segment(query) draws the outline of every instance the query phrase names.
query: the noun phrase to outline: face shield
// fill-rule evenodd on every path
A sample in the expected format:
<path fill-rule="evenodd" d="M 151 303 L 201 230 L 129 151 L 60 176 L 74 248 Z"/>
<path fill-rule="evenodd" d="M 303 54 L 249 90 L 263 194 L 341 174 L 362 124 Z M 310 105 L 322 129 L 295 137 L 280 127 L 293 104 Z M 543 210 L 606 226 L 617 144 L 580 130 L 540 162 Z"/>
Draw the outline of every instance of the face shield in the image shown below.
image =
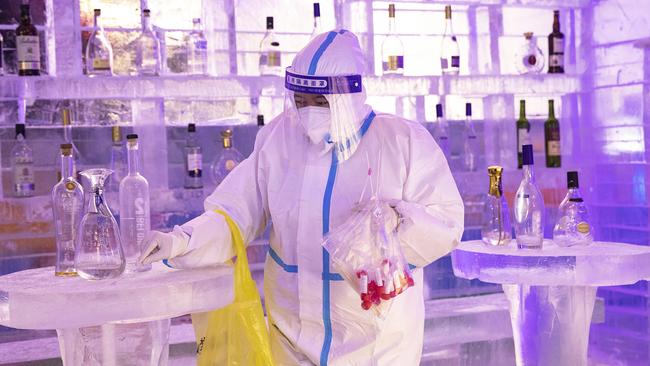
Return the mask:
<path fill-rule="evenodd" d="M 298 54 L 292 66 L 287 68 L 285 78 L 285 118 L 294 119 L 298 125 L 302 126 L 311 143 L 321 145 L 324 153 L 334 148 L 338 162 L 345 161 L 354 153 L 361 139 L 360 127 L 363 121 L 372 110 L 365 103 L 366 98 L 362 83 L 361 73 L 348 72 L 357 71 L 349 67 L 340 67 L 355 61 L 353 56 L 336 56 L 337 48 L 336 37 L 343 38 L 345 31 L 325 33 L 317 37 Z M 350 40 L 351 33 L 347 32 L 346 38 Z"/>

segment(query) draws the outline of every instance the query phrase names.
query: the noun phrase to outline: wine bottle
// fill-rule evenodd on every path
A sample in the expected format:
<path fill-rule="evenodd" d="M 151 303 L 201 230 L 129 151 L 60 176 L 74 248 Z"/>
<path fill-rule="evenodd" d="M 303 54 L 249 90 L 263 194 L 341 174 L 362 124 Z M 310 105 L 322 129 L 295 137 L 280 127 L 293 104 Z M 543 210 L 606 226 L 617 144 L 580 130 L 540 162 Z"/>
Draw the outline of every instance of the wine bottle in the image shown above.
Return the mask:
<path fill-rule="evenodd" d="M 35 188 L 34 169 L 33 151 L 26 141 L 26 132 L 24 124 L 16 124 L 15 126 L 16 142 L 11 151 L 14 189 L 14 195 L 17 197 L 29 197 L 34 195 Z"/>
<path fill-rule="evenodd" d="M 388 12 L 389 14 L 389 29 L 388 34 L 382 44 L 382 65 L 384 74 L 393 74 L 402 75 L 404 72 L 404 49 L 403 44 L 396 32 L 395 17 L 395 4 L 389 4 Z"/>
<path fill-rule="evenodd" d="M 567 184 L 568 192 L 558 208 L 558 219 L 553 232 L 553 238 L 555 243 L 560 246 L 588 245 L 593 242 L 592 230 L 586 205 L 579 190 L 578 171 L 569 171 L 567 174 Z"/>
<path fill-rule="evenodd" d="M 24 4 L 20 5 L 21 13 L 19 26 L 16 29 L 16 43 L 18 67 L 18 74 L 21 76 L 36 76 L 40 75 L 40 52 L 38 31 L 31 21 L 30 8 L 30 4 Z"/>
<path fill-rule="evenodd" d="M 523 249 L 541 249 L 543 244 L 545 221 L 545 211 L 543 197 L 536 184 L 533 168 L 534 159 L 532 145 L 524 145 L 522 149 L 523 155 L 523 178 L 516 193 L 514 203 L 515 231 L 518 248 Z"/>
<path fill-rule="evenodd" d="M 523 162 L 523 157 L 522 146 L 527 144 L 531 144 L 530 137 L 530 130 L 531 126 L 529 122 L 526 117 L 525 106 L 525 101 L 520 99 L 520 111 L 519 118 L 516 122 L 517 136 L 516 135 L 517 141 L 518 163 L 518 168 L 521 170 Z"/>
<path fill-rule="evenodd" d="M 546 167 L 561 167 L 561 155 L 560 130 L 559 121 L 555 118 L 554 107 L 554 100 L 549 100 L 549 115 L 544 125 L 545 137 Z"/>
<path fill-rule="evenodd" d="M 202 176 L 202 152 L 197 140 L 196 133 L 196 125 L 193 123 L 189 123 L 187 130 L 188 134 L 185 149 L 185 180 L 184 187 L 187 189 L 197 189 L 203 187 Z"/>
<path fill-rule="evenodd" d="M 549 66 L 548 73 L 564 73 L 564 34 L 560 31 L 559 10 L 554 11 L 553 31 L 548 35 L 549 51 Z"/>
<path fill-rule="evenodd" d="M 442 72 L 443 75 L 458 75 L 460 67 L 460 54 L 458 42 L 452 28 L 451 7 L 452 6 L 448 5 L 445 8 L 445 29 L 442 40 L 441 47 L 441 55 L 440 59 Z"/>

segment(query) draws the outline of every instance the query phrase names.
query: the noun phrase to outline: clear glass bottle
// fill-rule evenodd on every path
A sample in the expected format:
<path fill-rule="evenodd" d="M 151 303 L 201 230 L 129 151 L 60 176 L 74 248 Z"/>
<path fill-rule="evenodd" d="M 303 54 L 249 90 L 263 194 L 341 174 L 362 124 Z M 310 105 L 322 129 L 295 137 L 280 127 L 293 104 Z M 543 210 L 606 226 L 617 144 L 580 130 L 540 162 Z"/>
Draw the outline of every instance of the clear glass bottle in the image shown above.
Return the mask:
<path fill-rule="evenodd" d="M 188 68 L 189 74 L 196 75 L 207 75 L 207 41 L 204 35 L 201 24 L 201 18 L 193 18 L 193 29 L 186 39 L 186 44 Z"/>
<path fill-rule="evenodd" d="M 541 249 L 543 244 L 545 221 L 545 210 L 543 197 L 540 191 L 536 185 L 533 169 L 533 150 L 532 145 L 523 145 L 523 178 L 517 191 L 514 202 L 515 232 L 518 248 L 523 249 Z"/>
<path fill-rule="evenodd" d="M 553 239 L 555 244 L 566 247 L 577 245 L 590 245 L 593 241 L 592 229 L 586 205 L 579 190 L 578 171 L 567 171 L 567 186 L 568 190 L 567 194 L 561 203 L 558 210 L 558 219 L 553 232 Z"/>
<path fill-rule="evenodd" d="M 81 160 L 81 154 L 76 145 L 73 141 L 72 134 L 72 125 L 71 114 L 70 109 L 66 108 L 62 108 L 62 120 L 63 128 L 64 142 L 72 145 L 73 153 L 73 173 L 75 177 L 77 177 L 79 165 L 79 161 Z"/>
<path fill-rule="evenodd" d="M 125 270 L 125 260 L 120 238 L 118 225 L 103 197 L 104 189 L 104 184 L 111 171 L 107 169 L 90 169 L 80 172 L 82 176 L 88 179 L 90 187 L 90 196 L 85 214 L 81 220 L 75 246 L 75 267 L 78 274 L 83 278 L 89 280 L 98 280 L 119 277 Z"/>
<path fill-rule="evenodd" d="M 446 159 L 450 159 L 449 141 L 448 124 L 443 114 L 443 106 L 439 102 L 436 106 L 436 124 L 434 132 L 434 138 L 444 154 Z"/>
<path fill-rule="evenodd" d="M 281 59 L 280 44 L 274 32 L 274 17 L 266 17 L 266 27 L 267 31 L 260 44 L 260 54 L 259 69 L 261 75 L 268 75 L 283 76 L 284 74 L 281 64 L 282 64 Z"/>
<path fill-rule="evenodd" d="M 472 108 L 471 103 L 466 103 L 466 120 L 462 135 L 463 137 L 463 156 L 462 160 L 465 171 L 475 171 L 478 169 L 479 149 L 478 140 L 472 119 Z"/>
<path fill-rule="evenodd" d="M 101 9 L 94 9 L 94 28 L 87 43 L 85 55 L 86 69 L 87 76 L 113 76 L 113 51 L 111 45 L 106 36 L 100 20 L 101 13 Z"/>
<path fill-rule="evenodd" d="M 159 39 L 157 38 L 150 21 L 150 9 L 144 9 L 142 15 L 142 31 L 138 38 L 135 40 L 136 54 L 136 70 L 138 75 L 147 76 L 157 76 L 161 74 L 161 48 Z"/>
<path fill-rule="evenodd" d="M 315 37 L 323 32 L 320 15 L 320 5 L 318 2 L 314 2 L 316 3 L 313 3 L 313 15 L 314 19 L 313 24 L 313 29 L 311 34 L 310 39 L 314 39 Z"/>
<path fill-rule="evenodd" d="M 16 46 L 18 69 L 18 76 L 36 76 L 40 75 L 41 60 L 39 34 L 36 28 L 32 23 L 30 12 L 30 5 L 24 2 L 20 7 L 21 11 L 20 22 L 15 32 L 16 36 Z"/>
<path fill-rule="evenodd" d="M 61 154 L 61 179 L 53 188 L 51 192 L 52 206 L 54 224 L 56 239 L 56 252 L 55 275 L 65 277 L 77 275 L 75 268 L 75 239 L 84 209 L 84 194 L 81 184 L 75 179 L 73 149 L 71 143 L 60 144 Z"/>
<path fill-rule="evenodd" d="M 109 204 L 113 206 L 113 214 L 118 217 L 119 213 L 119 187 L 122 180 L 126 175 L 127 171 L 126 166 L 126 155 L 119 126 L 112 126 L 112 143 L 110 153 L 110 168 L 113 172 L 108 178 L 106 185 L 106 197 Z"/>
<path fill-rule="evenodd" d="M 390 74 L 403 75 L 404 71 L 404 47 L 402 42 L 397 34 L 395 22 L 395 4 L 389 4 L 388 12 L 389 14 L 389 31 L 387 36 L 382 43 L 382 64 L 383 74 Z"/>
<path fill-rule="evenodd" d="M 212 163 L 211 167 L 213 182 L 218 186 L 225 178 L 243 159 L 243 157 L 237 149 L 233 147 L 232 140 L 232 130 L 228 129 L 221 132 L 221 134 L 223 141 L 223 148 L 221 153 Z"/>
<path fill-rule="evenodd" d="M 34 169 L 33 151 L 26 141 L 26 133 L 24 124 L 15 124 L 15 130 L 16 142 L 11 151 L 13 177 L 14 195 L 17 197 L 29 197 L 34 195 L 35 188 Z"/>
<path fill-rule="evenodd" d="M 458 43 L 452 27 L 451 6 L 448 4 L 445 8 L 445 29 L 442 40 L 441 47 L 441 56 L 440 58 L 442 74 L 445 75 L 458 75 L 460 68 L 460 52 Z"/>
<path fill-rule="evenodd" d="M 537 45 L 537 40 L 532 31 L 524 33 L 525 41 L 516 54 L 516 60 L 515 64 L 517 69 L 520 74 L 538 74 L 544 69 L 544 55 L 541 50 Z"/>
<path fill-rule="evenodd" d="M 187 189 L 199 189 L 203 187 L 202 174 L 202 150 L 197 140 L 196 133 L 196 127 L 194 123 L 189 123 L 187 130 L 188 134 L 185 149 L 185 178 L 184 187 Z"/>
<path fill-rule="evenodd" d="M 127 137 L 127 156 L 128 174 L 122 179 L 119 190 L 120 224 L 121 235 L 124 252 L 126 259 L 126 268 L 127 272 L 139 272 L 146 271 L 151 269 L 151 264 L 147 265 L 141 264 L 138 260 L 144 248 L 142 248 L 143 241 L 150 230 L 150 203 L 149 186 L 147 181 L 139 172 L 139 157 L 138 134 L 129 134 Z"/>
<path fill-rule="evenodd" d="M 481 232 L 483 242 L 489 245 L 506 245 L 512 240 L 512 230 L 508 206 L 503 194 L 502 183 L 502 176 L 503 168 L 500 166 L 488 166 L 489 184 L 489 191 L 485 202 L 483 218 L 483 224 Z"/>

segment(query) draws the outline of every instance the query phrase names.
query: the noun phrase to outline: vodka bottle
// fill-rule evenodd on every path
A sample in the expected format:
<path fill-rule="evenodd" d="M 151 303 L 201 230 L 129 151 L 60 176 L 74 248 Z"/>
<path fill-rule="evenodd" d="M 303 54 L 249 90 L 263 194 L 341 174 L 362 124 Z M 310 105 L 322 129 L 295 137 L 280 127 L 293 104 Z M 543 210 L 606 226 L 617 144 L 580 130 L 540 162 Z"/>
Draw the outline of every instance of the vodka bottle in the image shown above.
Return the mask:
<path fill-rule="evenodd" d="M 478 167 L 479 151 L 478 140 L 472 120 L 472 112 L 471 103 L 466 103 L 466 120 L 462 136 L 463 136 L 463 164 L 465 171 L 476 171 Z"/>
<path fill-rule="evenodd" d="M 524 32 L 525 42 L 517 52 L 515 64 L 517 69 L 520 74 L 538 74 L 544 69 L 544 56 L 541 50 L 537 45 L 537 41 L 532 32 Z"/>
<path fill-rule="evenodd" d="M 313 24 L 313 28 L 310 39 L 316 38 L 315 37 L 319 34 L 323 33 L 323 32 L 320 15 L 320 5 L 318 2 L 314 2 L 316 3 L 313 3 L 313 15 L 314 19 Z"/>
<path fill-rule="evenodd" d="M 56 238 L 56 244 L 57 250 L 56 254 L 55 273 L 56 276 L 76 276 L 76 271 L 74 266 L 75 260 L 75 245 L 76 231 L 79 226 L 83 212 L 84 204 L 84 193 L 81 185 L 75 178 L 73 150 L 71 143 L 60 144 L 61 154 L 61 179 L 53 188 L 51 194 L 53 215 Z"/>
<path fill-rule="evenodd" d="M 190 123 L 187 130 L 188 134 L 185 149 L 185 178 L 184 187 L 188 189 L 203 188 L 202 173 L 202 152 L 197 140 L 196 133 L 196 127 L 194 123 Z"/>
<path fill-rule="evenodd" d="M 515 231 L 518 248 L 523 249 L 541 249 L 543 244 L 545 221 L 545 213 L 543 197 L 540 191 L 536 185 L 533 169 L 533 152 L 532 145 L 523 145 L 523 178 L 517 191 L 514 202 Z"/>
<path fill-rule="evenodd" d="M 274 21 L 273 17 L 266 17 L 266 27 L 267 31 L 260 44 L 260 56 L 259 67 L 261 75 L 270 75 L 283 76 L 283 71 L 281 65 L 281 59 L 280 44 L 274 32 Z"/>
<path fill-rule="evenodd" d="M 382 44 L 382 58 L 383 74 L 393 74 L 402 75 L 404 72 L 404 49 L 402 41 L 396 34 L 395 17 L 395 4 L 389 4 L 388 12 L 389 14 L 389 30 L 388 35 Z"/>
<path fill-rule="evenodd" d="M 561 203 L 558 210 L 558 219 L 553 232 L 553 238 L 555 243 L 560 246 L 588 245 L 593 242 L 592 230 L 587 209 L 579 189 L 578 171 L 569 171 L 567 174 L 567 186 L 568 190 L 567 194 Z"/>
<path fill-rule="evenodd" d="M 518 168 L 521 169 L 523 164 L 523 155 L 522 146 L 524 145 L 531 144 L 530 135 L 530 130 L 531 126 L 529 122 L 526 117 L 525 106 L 525 101 L 520 99 L 520 111 L 519 118 L 516 122 L 517 136 L 516 134 L 517 142 Z"/>
<path fill-rule="evenodd" d="M 18 74 L 21 76 L 36 76 L 40 75 L 40 66 L 41 68 L 40 57 L 39 36 L 36 27 L 31 23 L 30 8 L 29 4 L 23 4 L 20 6 L 21 12 L 20 21 L 19 25 L 16 29 L 16 43 L 18 67 Z"/>
<path fill-rule="evenodd" d="M 126 270 L 130 272 L 137 271 L 137 272 L 151 270 L 151 265 L 144 265 L 138 262 L 139 257 L 143 249 L 142 244 L 145 237 L 150 230 L 150 205 L 149 186 L 147 181 L 139 172 L 138 134 L 129 134 L 127 137 L 127 151 L 128 175 L 121 180 L 119 191 L 120 221 L 121 240 L 126 260 Z"/>
<path fill-rule="evenodd" d="M 512 238 L 510 218 L 508 206 L 503 195 L 502 184 L 502 174 L 503 168 L 499 166 L 491 166 L 487 168 L 490 181 L 489 186 L 489 192 L 486 198 L 483 217 L 483 224 L 481 232 L 483 242 L 489 245 L 507 245 Z"/>
<path fill-rule="evenodd" d="M 219 185 L 226 177 L 243 159 L 243 157 L 237 149 L 233 147 L 232 140 L 232 131 L 228 129 L 220 133 L 223 140 L 223 149 L 220 155 L 216 157 L 211 166 L 212 176 L 215 185 Z"/>
<path fill-rule="evenodd" d="M 553 31 L 548 35 L 549 63 L 548 73 L 564 73 L 564 34 L 560 31 L 559 10 L 554 11 Z"/>
<path fill-rule="evenodd" d="M 150 22 L 150 9 L 144 9 L 142 16 L 142 32 L 135 41 L 136 51 L 136 69 L 138 75 L 149 76 L 157 76 L 161 74 L 161 49 L 160 42 L 155 33 Z"/>
<path fill-rule="evenodd" d="M 439 102 L 436 106 L 436 124 L 434 132 L 434 137 L 439 146 L 443 152 L 446 159 L 450 159 L 449 141 L 448 124 L 443 114 L 443 106 Z"/>
<path fill-rule="evenodd" d="M 110 43 L 106 37 L 100 19 L 101 13 L 101 9 L 94 9 L 94 29 L 88 41 L 85 54 L 86 70 L 87 75 L 92 76 L 109 76 L 113 75 L 113 51 Z"/>
<path fill-rule="evenodd" d="M 126 176 L 126 156 L 119 126 L 112 126 L 112 144 L 110 152 L 110 169 L 114 172 L 108 177 L 108 181 L 106 184 L 106 197 L 109 203 L 113 207 L 112 211 L 115 216 L 119 216 L 119 188 L 121 180 Z"/>
<path fill-rule="evenodd" d="M 186 49 L 188 53 L 187 55 L 188 69 L 189 74 L 198 75 L 207 75 L 207 41 L 204 35 L 201 25 L 201 18 L 193 18 L 193 29 L 186 40 Z"/>
<path fill-rule="evenodd" d="M 549 114 L 548 118 L 545 122 L 544 127 L 545 144 L 546 166 L 549 167 L 561 167 L 561 155 L 560 130 L 559 121 L 555 118 L 554 107 L 554 100 L 548 100 L 549 108 Z"/>
<path fill-rule="evenodd" d="M 35 187 L 33 153 L 31 148 L 27 143 L 25 139 L 26 135 L 24 124 L 15 124 L 16 142 L 11 151 L 13 177 L 14 195 L 17 197 L 29 197 L 34 195 Z"/>
<path fill-rule="evenodd" d="M 460 54 L 458 42 L 452 28 L 451 11 L 451 6 L 447 5 L 445 8 L 445 29 L 441 46 L 441 58 L 440 58 L 442 73 L 444 75 L 458 75 L 460 67 Z"/>

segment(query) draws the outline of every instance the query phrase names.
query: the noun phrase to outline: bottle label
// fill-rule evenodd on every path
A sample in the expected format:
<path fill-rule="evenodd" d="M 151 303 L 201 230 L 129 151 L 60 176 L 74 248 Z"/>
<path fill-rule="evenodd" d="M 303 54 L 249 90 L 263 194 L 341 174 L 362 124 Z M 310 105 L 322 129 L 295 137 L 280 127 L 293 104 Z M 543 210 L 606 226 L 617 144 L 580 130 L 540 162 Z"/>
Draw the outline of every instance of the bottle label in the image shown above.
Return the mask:
<path fill-rule="evenodd" d="M 202 166 L 202 154 L 198 153 L 191 153 L 187 155 L 187 165 L 188 173 L 192 176 L 194 177 L 201 176 Z"/>
<path fill-rule="evenodd" d="M 440 58 L 441 66 L 442 69 L 444 70 L 448 68 L 449 67 L 449 63 L 447 58 Z"/>
<path fill-rule="evenodd" d="M 236 161 L 232 160 L 227 160 L 225 164 L 225 167 L 227 171 L 232 171 L 238 164 Z"/>
<path fill-rule="evenodd" d="M 23 164 L 17 163 L 14 168 L 14 177 L 15 187 L 17 192 L 33 192 L 35 187 L 34 180 L 33 164 Z"/>
<path fill-rule="evenodd" d="M 198 41 L 194 42 L 194 48 L 197 50 L 207 50 L 207 41 L 205 40 L 196 40 Z"/>
<path fill-rule="evenodd" d="M 560 141 L 558 140 L 549 140 L 547 143 L 547 151 L 549 156 L 560 156 L 561 154 L 561 150 Z"/>
<path fill-rule="evenodd" d="M 147 205 L 144 198 L 139 197 L 134 200 L 135 212 L 135 236 L 138 253 L 138 255 L 140 250 L 145 249 L 140 247 L 141 244 L 144 239 L 148 229 L 147 226 Z"/>
<path fill-rule="evenodd" d="M 551 54 L 564 54 L 564 39 L 562 38 L 553 38 L 552 44 L 553 50 L 552 48 Z"/>
<path fill-rule="evenodd" d="M 18 66 L 20 70 L 40 70 L 40 55 L 39 40 L 38 36 L 17 36 L 16 38 Z"/>
<path fill-rule="evenodd" d="M 383 70 L 386 71 L 396 71 L 404 68 L 404 56 L 388 56 L 387 60 L 383 62 Z"/>
<path fill-rule="evenodd" d="M 579 233 L 584 234 L 588 234 L 590 231 L 590 225 L 586 222 L 581 222 L 577 225 L 577 229 Z"/>
<path fill-rule="evenodd" d="M 281 53 L 278 51 L 270 51 L 266 53 L 261 55 L 260 60 L 260 66 L 276 67 L 280 67 L 281 65 Z"/>
<path fill-rule="evenodd" d="M 105 58 L 96 58 L 92 60 L 92 64 L 93 70 L 100 71 L 109 71 L 110 69 L 110 63 L 109 59 Z"/>
<path fill-rule="evenodd" d="M 518 153 L 523 153 L 523 145 L 531 143 L 530 142 L 530 133 L 528 129 L 523 128 L 519 128 L 518 131 L 517 139 L 518 147 Z"/>
<path fill-rule="evenodd" d="M 549 65 L 552 66 L 556 67 L 560 67 L 564 65 L 564 55 L 562 54 L 557 54 L 553 55 L 550 55 L 549 58 Z"/>
<path fill-rule="evenodd" d="M 451 59 L 451 67 L 454 68 L 459 68 L 460 62 L 460 57 L 458 56 L 452 56 Z"/>

